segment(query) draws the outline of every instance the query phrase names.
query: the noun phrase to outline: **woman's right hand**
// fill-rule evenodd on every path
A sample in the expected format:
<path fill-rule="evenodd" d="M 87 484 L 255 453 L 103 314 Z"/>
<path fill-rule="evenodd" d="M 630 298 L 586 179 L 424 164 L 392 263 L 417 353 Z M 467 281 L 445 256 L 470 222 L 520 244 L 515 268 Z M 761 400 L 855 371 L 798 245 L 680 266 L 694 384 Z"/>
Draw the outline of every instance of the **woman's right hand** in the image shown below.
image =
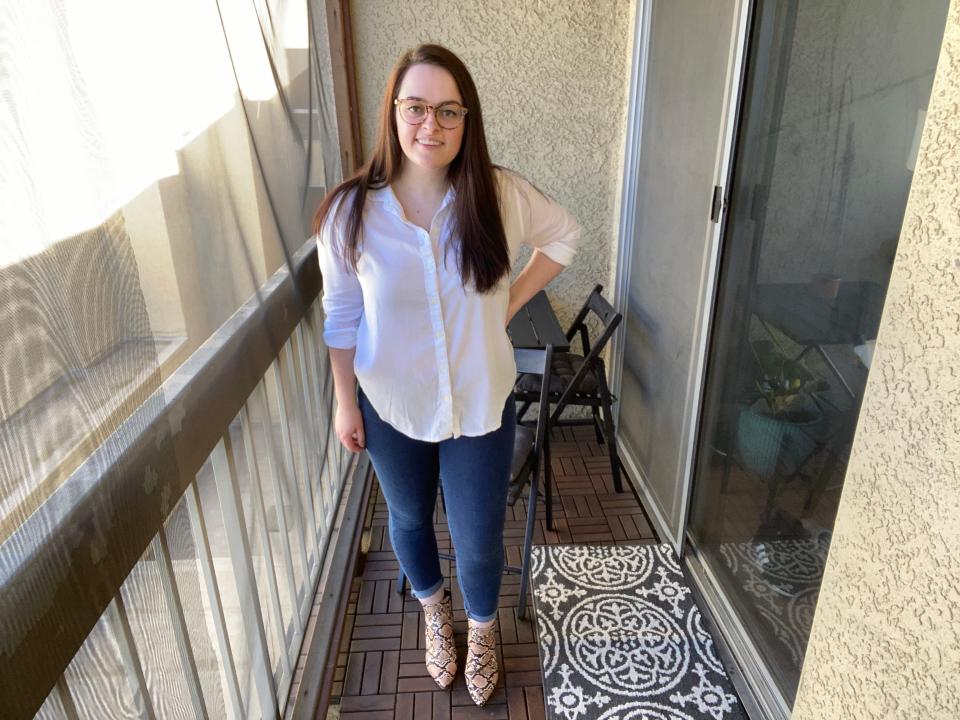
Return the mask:
<path fill-rule="evenodd" d="M 350 406 L 338 405 L 335 417 L 335 433 L 345 448 L 354 453 L 362 451 L 365 447 L 365 437 L 362 417 L 359 406 L 355 403 Z"/>

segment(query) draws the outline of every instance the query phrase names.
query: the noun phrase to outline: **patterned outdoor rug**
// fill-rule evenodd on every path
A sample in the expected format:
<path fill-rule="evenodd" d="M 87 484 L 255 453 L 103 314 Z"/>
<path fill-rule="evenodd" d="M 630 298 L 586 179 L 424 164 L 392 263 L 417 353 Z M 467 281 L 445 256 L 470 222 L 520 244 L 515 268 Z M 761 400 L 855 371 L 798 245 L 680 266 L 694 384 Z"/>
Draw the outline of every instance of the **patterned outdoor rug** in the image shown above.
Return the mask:
<path fill-rule="evenodd" d="M 668 545 L 629 545 L 613 546 L 564 545 L 533 547 L 532 581 L 545 700 L 549 717 L 558 720 L 746 720 L 745 714 L 717 656 L 712 639 L 684 581 L 676 556 Z"/>

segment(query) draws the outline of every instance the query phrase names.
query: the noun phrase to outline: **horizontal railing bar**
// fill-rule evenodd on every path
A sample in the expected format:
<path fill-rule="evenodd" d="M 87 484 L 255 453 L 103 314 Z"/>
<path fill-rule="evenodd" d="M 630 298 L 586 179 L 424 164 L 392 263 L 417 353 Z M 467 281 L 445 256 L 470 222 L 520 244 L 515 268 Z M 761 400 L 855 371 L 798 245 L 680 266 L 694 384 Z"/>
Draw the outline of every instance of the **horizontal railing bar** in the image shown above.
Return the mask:
<path fill-rule="evenodd" d="M 33 717 L 183 493 L 320 292 L 321 282 L 314 241 L 309 241 L 242 306 L 67 479 L 0 547 L 0 693 L 0 704 L 11 717 Z"/>

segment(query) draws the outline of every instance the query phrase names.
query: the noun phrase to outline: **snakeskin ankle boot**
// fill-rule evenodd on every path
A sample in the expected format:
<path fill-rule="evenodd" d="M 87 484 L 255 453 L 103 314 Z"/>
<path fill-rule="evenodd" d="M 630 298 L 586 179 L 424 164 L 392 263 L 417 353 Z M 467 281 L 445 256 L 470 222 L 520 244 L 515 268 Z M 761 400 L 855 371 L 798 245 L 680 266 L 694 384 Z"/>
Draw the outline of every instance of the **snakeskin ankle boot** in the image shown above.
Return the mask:
<path fill-rule="evenodd" d="M 468 691 L 475 704 L 483 707 L 492 695 L 499 679 L 499 671 L 496 653 L 496 628 L 497 624 L 496 619 L 489 627 L 477 627 L 473 621 L 468 621 L 468 645 L 464 675 Z"/>
<path fill-rule="evenodd" d="M 445 590 L 442 600 L 424 606 L 425 617 L 426 667 L 430 675 L 441 689 L 446 689 L 453 681 L 457 670 L 453 623 L 452 602 L 450 592 Z"/>

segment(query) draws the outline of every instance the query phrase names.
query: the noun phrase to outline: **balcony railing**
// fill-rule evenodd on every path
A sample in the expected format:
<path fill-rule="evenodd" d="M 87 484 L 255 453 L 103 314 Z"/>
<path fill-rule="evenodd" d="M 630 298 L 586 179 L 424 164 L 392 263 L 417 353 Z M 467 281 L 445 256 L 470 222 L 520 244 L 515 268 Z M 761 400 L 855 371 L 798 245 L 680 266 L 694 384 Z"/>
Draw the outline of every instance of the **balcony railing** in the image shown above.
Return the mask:
<path fill-rule="evenodd" d="M 6 717 L 278 717 L 284 713 L 322 570 L 330 599 L 339 597 L 367 487 L 368 463 L 354 463 L 333 436 L 330 419 L 333 400 L 332 378 L 318 332 L 320 279 L 314 244 L 309 242 L 138 408 L 0 548 L 0 611 L 4 619 L 0 650 L 0 704 Z M 314 667 L 323 668 L 336 624 L 336 602 L 326 605 Z M 311 708 L 319 703 L 316 681 L 305 691 Z"/>

